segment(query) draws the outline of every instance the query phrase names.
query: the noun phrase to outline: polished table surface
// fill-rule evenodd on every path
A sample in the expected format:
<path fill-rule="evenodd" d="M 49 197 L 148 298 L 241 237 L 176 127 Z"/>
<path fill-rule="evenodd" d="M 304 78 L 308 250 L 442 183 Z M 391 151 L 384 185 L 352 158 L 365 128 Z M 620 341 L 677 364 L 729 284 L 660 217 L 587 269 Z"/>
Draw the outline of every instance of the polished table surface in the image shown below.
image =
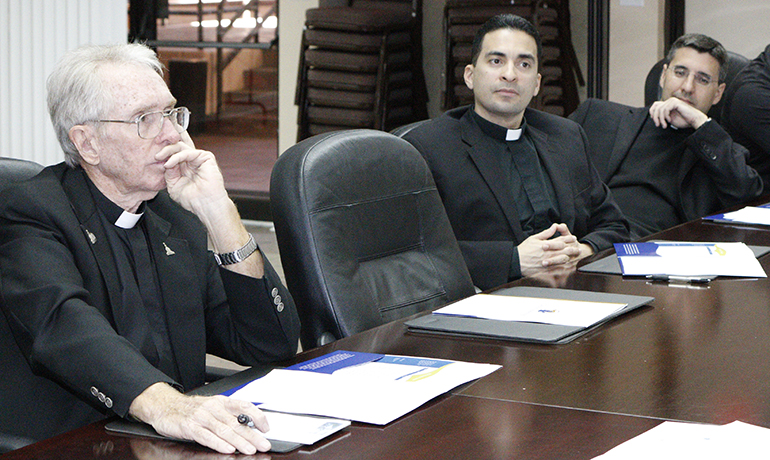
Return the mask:
<path fill-rule="evenodd" d="M 409 333 L 400 320 L 298 355 L 292 362 L 299 362 L 339 349 L 502 364 L 502 368 L 481 379 L 459 387 L 384 427 L 354 423 L 351 427 L 325 441 L 284 454 L 263 454 L 257 458 L 369 459 L 396 458 L 473 458 L 590 459 L 660 423 L 663 419 L 723 424 L 738 420 L 770 428 L 770 279 L 719 278 L 704 286 L 680 285 L 573 271 L 546 278 L 520 280 L 510 285 L 555 287 L 650 296 L 656 299 L 648 306 L 624 315 L 566 345 L 540 345 L 490 340 L 450 338 Z M 147 458 L 228 458 L 191 444 L 119 436 L 106 433 L 101 422 L 8 454 L 2 458 L 142 459 Z M 749 245 L 770 246 L 770 230 L 757 227 L 719 224 L 695 221 L 655 235 L 656 239 L 687 241 L 742 241 Z M 253 369 L 217 385 L 229 385 L 256 375 Z M 770 273 L 770 255 L 759 258 L 764 270 Z"/>

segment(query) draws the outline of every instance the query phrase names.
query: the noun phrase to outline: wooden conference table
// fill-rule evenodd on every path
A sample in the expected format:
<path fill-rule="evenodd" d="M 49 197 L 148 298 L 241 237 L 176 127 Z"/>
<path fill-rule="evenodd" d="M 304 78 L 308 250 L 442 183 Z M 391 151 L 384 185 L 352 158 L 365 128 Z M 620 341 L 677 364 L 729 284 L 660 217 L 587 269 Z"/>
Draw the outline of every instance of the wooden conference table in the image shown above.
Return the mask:
<path fill-rule="evenodd" d="M 501 364 L 502 368 L 486 377 L 462 386 L 383 427 L 356 423 L 330 439 L 286 454 L 258 454 L 259 459 L 422 459 L 426 458 L 531 459 L 590 459 L 668 419 L 723 424 L 738 420 L 770 428 L 770 279 L 719 278 L 702 287 L 678 285 L 575 271 L 546 280 L 524 279 L 508 285 L 539 286 L 653 296 L 652 304 L 622 316 L 567 345 L 539 345 L 489 340 L 449 338 L 408 333 L 400 320 L 298 355 L 291 363 L 303 361 L 338 349 Z M 210 459 L 229 458 L 196 445 L 108 434 L 103 421 L 7 454 L 2 458 L 71 459 Z M 694 221 L 655 235 L 656 239 L 687 241 L 741 241 L 751 245 L 770 246 L 770 229 Z M 261 370 L 254 368 L 215 385 L 231 385 L 257 375 Z M 770 255 L 759 258 L 765 271 L 770 272 Z"/>

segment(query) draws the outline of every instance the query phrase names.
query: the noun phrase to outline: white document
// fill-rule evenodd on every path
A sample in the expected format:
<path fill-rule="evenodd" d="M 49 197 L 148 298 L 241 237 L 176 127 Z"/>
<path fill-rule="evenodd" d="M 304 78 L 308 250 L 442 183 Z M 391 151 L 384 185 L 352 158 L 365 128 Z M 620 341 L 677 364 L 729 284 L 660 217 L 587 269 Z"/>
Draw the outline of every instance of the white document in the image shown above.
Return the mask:
<path fill-rule="evenodd" d="M 595 460 L 639 460 L 696 459 L 700 460 L 749 459 L 767 459 L 770 451 L 770 429 L 756 426 L 737 421 L 726 425 L 712 425 L 667 421 L 595 458 Z"/>
<path fill-rule="evenodd" d="M 264 412 L 271 430 L 264 434 L 268 440 L 275 441 L 282 441 L 310 445 L 350 425 L 350 421 L 321 417 L 306 416 L 265 411 Z"/>
<path fill-rule="evenodd" d="M 541 298 L 510 296 L 482 294 L 477 294 L 436 310 L 432 313 L 438 314 L 473 317 L 496 320 L 508 321 L 531 322 L 582 327 L 588 327 L 604 319 L 628 305 L 623 303 L 591 302 Z"/>
<path fill-rule="evenodd" d="M 615 248 L 624 275 L 659 275 L 696 276 L 713 275 L 747 277 L 766 277 L 764 270 L 749 247 L 742 242 L 643 242 L 641 243 L 616 243 Z"/>
<path fill-rule="evenodd" d="M 253 402 L 261 409 L 280 412 L 323 416 L 374 424 L 384 425 L 413 410 L 430 400 L 462 384 L 489 374 L 502 366 L 494 365 L 389 355 L 382 355 L 339 351 L 298 366 L 273 370 L 267 375 L 248 384 L 231 395 L 231 397 Z M 373 357 L 360 364 L 346 365 L 346 361 L 354 361 L 364 354 Z"/>
<path fill-rule="evenodd" d="M 732 212 L 723 214 L 721 219 L 737 222 L 753 224 L 770 225 L 770 208 L 762 207 L 745 207 L 745 208 Z"/>

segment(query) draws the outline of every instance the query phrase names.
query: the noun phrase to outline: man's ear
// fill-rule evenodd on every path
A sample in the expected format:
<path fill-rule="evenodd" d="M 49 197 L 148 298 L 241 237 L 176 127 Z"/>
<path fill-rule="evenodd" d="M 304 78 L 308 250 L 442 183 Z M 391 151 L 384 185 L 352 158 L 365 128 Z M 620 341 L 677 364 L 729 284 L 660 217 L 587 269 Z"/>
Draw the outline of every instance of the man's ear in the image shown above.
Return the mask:
<path fill-rule="evenodd" d="M 668 65 L 669 64 L 664 64 L 661 70 L 661 71 L 659 79 L 659 87 L 662 91 L 665 85 L 666 72 Z"/>
<path fill-rule="evenodd" d="M 467 64 L 464 70 L 464 80 L 467 87 L 471 90 L 473 90 L 473 76 L 474 68 L 473 64 Z"/>
<path fill-rule="evenodd" d="M 75 146 L 83 160 L 90 165 L 97 165 L 100 161 L 98 144 L 98 140 L 95 134 L 93 127 L 86 125 L 74 125 L 69 131 L 69 137 L 71 141 Z"/>
<path fill-rule="evenodd" d="M 720 83 L 716 92 L 713 99 L 712 104 L 713 105 L 717 104 L 721 99 L 724 93 L 724 91 L 726 87 L 726 83 Z"/>

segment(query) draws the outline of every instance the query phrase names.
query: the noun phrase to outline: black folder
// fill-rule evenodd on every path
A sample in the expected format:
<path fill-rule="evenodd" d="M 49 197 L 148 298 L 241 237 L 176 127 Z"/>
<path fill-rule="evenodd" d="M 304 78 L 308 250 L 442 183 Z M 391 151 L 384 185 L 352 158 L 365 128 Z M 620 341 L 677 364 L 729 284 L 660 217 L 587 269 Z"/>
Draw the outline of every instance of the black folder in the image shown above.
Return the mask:
<path fill-rule="evenodd" d="M 135 436 L 148 437 L 158 439 L 181 442 L 191 442 L 167 437 L 159 434 L 150 426 L 146 424 L 138 422 L 134 422 L 123 419 L 117 419 L 106 424 L 106 430 L 117 434 Z M 271 448 L 269 452 L 280 453 L 284 453 L 289 452 L 301 446 L 301 444 L 279 441 L 271 441 Z"/>
<path fill-rule="evenodd" d="M 146 437 L 171 441 L 186 442 L 191 442 L 167 437 L 159 434 L 149 425 L 138 422 L 134 422 L 123 419 L 117 419 L 106 424 L 106 430 L 117 434 Z M 301 446 L 300 444 L 280 441 L 271 441 L 271 447 L 270 452 L 281 453 L 289 452 Z"/>
<path fill-rule="evenodd" d="M 616 317 L 636 309 L 653 301 L 653 297 L 561 289 L 553 288 L 527 287 L 521 286 L 503 289 L 493 292 L 494 295 L 502 295 L 516 297 L 529 297 L 596 302 L 622 303 L 627 305 L 623 308 L 588 327 L 559 325 L 529 322 L 508 321 L 434 314 L 425 315 L 405 322 L 409 332 L 444 335 L 468 338 L 483 338 L 536 343 L 561 344 L 570 342 Z"/>

